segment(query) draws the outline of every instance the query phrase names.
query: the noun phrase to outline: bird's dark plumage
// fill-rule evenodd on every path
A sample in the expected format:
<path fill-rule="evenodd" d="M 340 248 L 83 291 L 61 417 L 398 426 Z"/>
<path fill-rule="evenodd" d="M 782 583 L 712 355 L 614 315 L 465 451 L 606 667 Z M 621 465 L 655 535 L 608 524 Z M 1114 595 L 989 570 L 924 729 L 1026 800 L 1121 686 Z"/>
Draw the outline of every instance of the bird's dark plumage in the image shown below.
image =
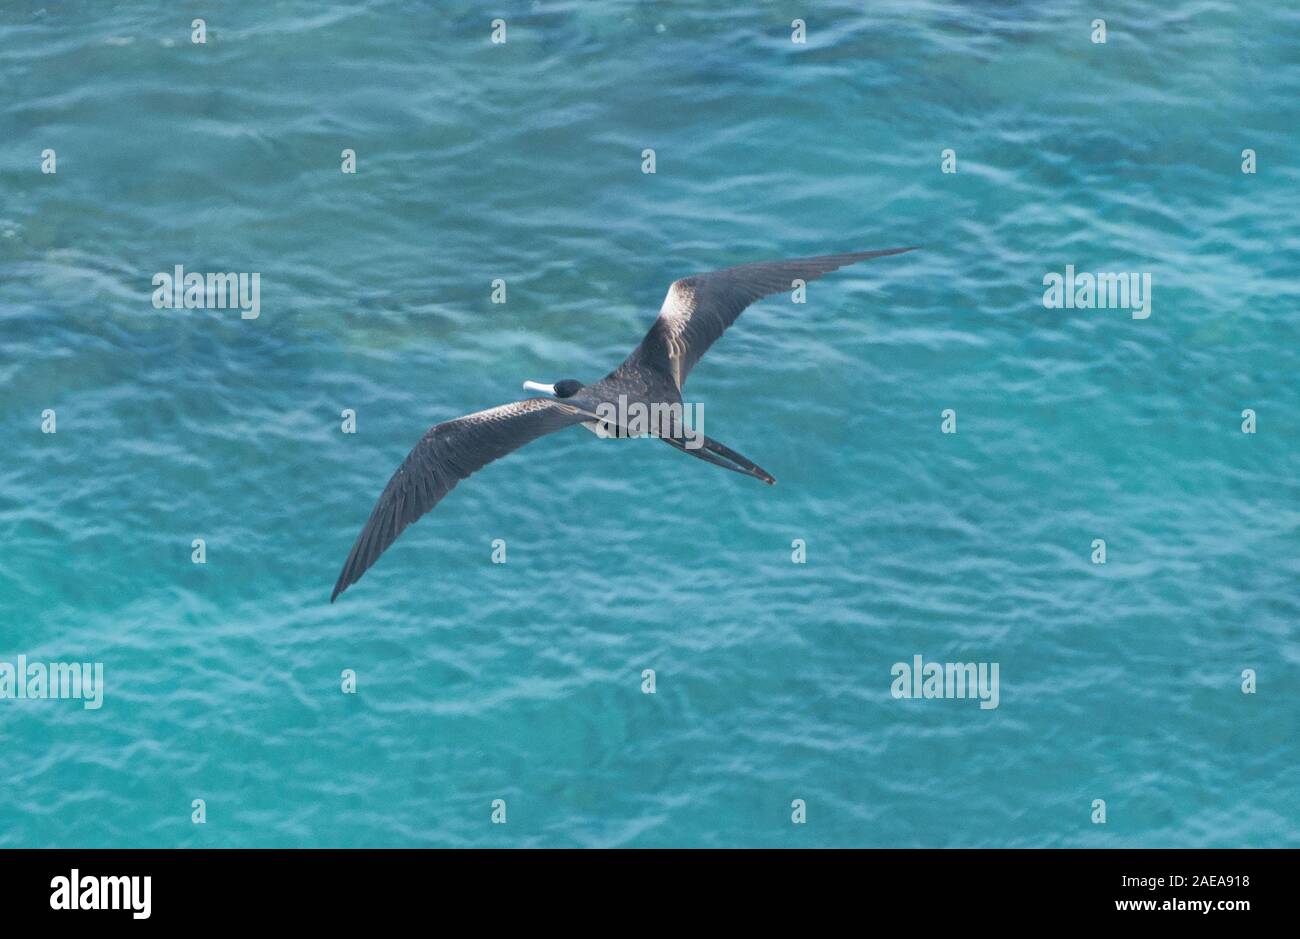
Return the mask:
<path fill-rule="evenodd" d="M 531 398 L 438 424 L 427 432 L 391 478 L 351 550 L 334 587 L 330 602 L 365 573 L 408 525 L 430 510 L 461 480 L 495 460 L 541 436 L 580 423 L 592 423 L 599 405 L 618 402 L 620 396 L 639 403 L 681 403 L 680 391 L 693 367 L 744 309 L 763 296 L 793 289 L 795 280 L 809 282 L 846 265 L 873 258 L 901 253 L 914 248 L 890 249 L 748 264 L 680 279 L 672 283 L 656 321 L 631 355 L 603 380 L 587 387 L 568 379 L 553 386 L 557 398 Z M 771 483 L 775 480 L 757 465 L 715 441 L 704 437 L 701 449 L 687 448 L 680 440 L 663 437 L 677 448 L 711 463 Z"/>
<path fill-rule="evenodd" d="M 764 296 L 793 289 L 795 280 L 812 281 L 843 266 L 865 260 L 915 250 L 908 247 L 782 261 L 753 263 L 680 279 L 671 284 L 658 317 L 645 338 L 629 359 L 666 368 L 680 390 L 691 370 L 710 347 L 747 307 Z"/>
<path fill-rule="evenodd" d="M 434 507 L 457 483 L 489 463 L 539 437 L 579 422 L 583 419 L 562 404 L 547 398 L 532 398 L 473 414 L 433 426 L 422 438 L 389 481 L 352 548 L 335 585 L 330 602 L 362 575 L 408 526 Z"/>

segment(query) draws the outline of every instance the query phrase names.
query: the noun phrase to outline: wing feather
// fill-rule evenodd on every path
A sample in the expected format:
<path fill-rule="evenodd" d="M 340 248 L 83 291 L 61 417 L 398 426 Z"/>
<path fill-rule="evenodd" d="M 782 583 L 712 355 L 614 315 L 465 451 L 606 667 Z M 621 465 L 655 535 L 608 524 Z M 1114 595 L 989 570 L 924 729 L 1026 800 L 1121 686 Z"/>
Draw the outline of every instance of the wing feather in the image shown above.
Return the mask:
<path fill-rule="evenodd" d="M 578 423 L 584 418 L 554 399 L 532 398 L 479 412 L 436 425 L 423 436 L 391 478 L 354 543 L 333 590 L 331 602 L 369 569 L 405 528 L 433 508 L 458 482 L 495 460 L 544 435 Z"/>
<path fill-rule="evenodd" d="M 843 266 L 874 258 L 906 252 L 915 248 L 906 247 L 779 261 L 752 263 L 676 280 L 670 287 L 658 317 L 645 338 L 629 359 L 656 366 L 671 375 L 680 390 L 690 372 L 709 348 L 748 306 L 764 296 L 792 289 L 794 280 L 811 281 Z"/>

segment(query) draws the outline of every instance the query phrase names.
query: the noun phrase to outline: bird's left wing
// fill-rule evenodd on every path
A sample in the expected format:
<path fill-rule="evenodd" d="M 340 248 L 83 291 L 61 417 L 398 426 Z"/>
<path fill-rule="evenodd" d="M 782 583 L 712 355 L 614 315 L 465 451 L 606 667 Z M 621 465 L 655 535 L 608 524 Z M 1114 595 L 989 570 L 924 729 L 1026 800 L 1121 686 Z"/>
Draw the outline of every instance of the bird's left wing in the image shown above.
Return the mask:
<path fill-rule="evenodd" d="M 578 423 L 585 419 L 577 410 L 553 399 L 531 398 L 461 417 L 432 427 L 417 444 L 391 478 L 352 547 L 333 590 L 331 602 L 369 569 L 406 527 L 432 509 L 460 481 L 491 462 L 544 435 Z"/>
<path fill-rule="evenodd" d="M 792 289 L 794 280 L 811 281 L 844 266 L 866 260 L 911 251 L 912 246 L 787 260 L 753 263 L 679 279 L 671 285 L 659 314 L 647 335 L 625 364 L 652 365 L 671 377 L 680 390 L 691 370 L 709 348 L 749 305 L 769 294 Z"/>

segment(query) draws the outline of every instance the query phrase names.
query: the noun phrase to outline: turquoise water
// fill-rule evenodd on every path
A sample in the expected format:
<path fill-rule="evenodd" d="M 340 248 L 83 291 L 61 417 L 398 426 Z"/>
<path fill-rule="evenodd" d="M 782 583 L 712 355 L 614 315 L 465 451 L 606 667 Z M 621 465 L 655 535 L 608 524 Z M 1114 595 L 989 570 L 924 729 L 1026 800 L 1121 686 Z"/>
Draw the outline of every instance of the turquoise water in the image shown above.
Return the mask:
<path fill-rule="evenodd" d="M 209 5 L 207 44 L 190 42 L 191 12 L 166 4 L 6 4 L 0 23 L 0 658 L 104 663 L 103 708 L 66 700 L 0 700 L 0 846 L 1192 846 L 1300 845 L 1300 397 L 1300 11 L 1261 2 L 886 4 L 512 3 L 494 14 L 406 3 Z M 707 432 L 773 472 L 775 488 L 703 465 L 653 441 L 602 442 L 578 428 L 540 441 L 461 485 L 332 606 L 332 582 L 385 480 L 429 424 L 517 398 L 522 379 L 600 378 L 640 340 L 674 277 L 746 261 L 915 243 L 926 250 L 846 269 L 812 285 L 804 307 L 779 295 L 748 311 L 691 376 L 687 399 L 704 403 Z M 1043 276 L 1066 267 L 1152 274 L 1152 312 L 1043 308 Z M 185 269 L 260 273 L 260 312 L 154 309 L 153 275 Z M 894 699 L 891 665 L 925 661 L 999 663 L 1000 701 Z M 793 16 L 808 20 L 808 43 L 789 42 Z M 356 150 L 357 174 L 339 172 L 343 148 Z M 496 15 L 507 19 L 507 43 L 489 41 Z M 1089 22 L 1101 15 L 1109 41 L 1093 44 Z M 1242 670 L 1257 670 L 1258 693 L 1242 694 Z M 356 410 L 357 434 L 341 433 L 342 409 Z M 792 800 L 806 800 L 807 824 L 791 824 Z"/>

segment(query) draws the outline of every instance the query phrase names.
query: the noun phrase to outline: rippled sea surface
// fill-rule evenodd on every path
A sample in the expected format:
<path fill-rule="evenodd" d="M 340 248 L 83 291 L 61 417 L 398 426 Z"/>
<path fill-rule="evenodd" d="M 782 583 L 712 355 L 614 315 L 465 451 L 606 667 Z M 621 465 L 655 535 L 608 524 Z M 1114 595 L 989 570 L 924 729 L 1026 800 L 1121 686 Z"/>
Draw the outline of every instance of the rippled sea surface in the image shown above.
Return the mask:
<path fill-rule="evenodd" d="M 1264 2 L 873 4 L 511 3 L 499 11 L 393 2 L 256 4 L 6 4 L 0 25 L 0 658 L 104 663 L 103 708 L 68 700 L 0 700 L 0 846 L 1239 846 L 1300 844 L 1300 11 Z M 775 488 L 710 467 L 651 440 L 608 443 L 577 428 L 542 440 L 465 482 L 332 606 L 328 594 L 350 546 L 388 477 L 428 425 L 521 396 L 521 380 L 599 379 L 641 339 L 673 278 L 747 261 L 907 244 L 925 250 L 852 267 L 811 285 L 805 306 L 780 294 L 750 309 L 693 373 L 686 397 L 704 405 L 707 432 L 771 471 Z M 1152 312 L 1043 308 L 1043 276 L 1066 267 L 1152 274 Z M 260 315 L 153 307 L 153 274 L 184 269 L 260 273 Z M 894 699 L 891 666 L 924 661 L 999 663 L 1001 701 Z M 792 17 L 807 20 L 807 44 L 791 43 Z M 190 41 L 196 15 L 207 16 L 207 43 Z M 355 176 L 339 171 L 343 148 L 357 152 Z"/>

